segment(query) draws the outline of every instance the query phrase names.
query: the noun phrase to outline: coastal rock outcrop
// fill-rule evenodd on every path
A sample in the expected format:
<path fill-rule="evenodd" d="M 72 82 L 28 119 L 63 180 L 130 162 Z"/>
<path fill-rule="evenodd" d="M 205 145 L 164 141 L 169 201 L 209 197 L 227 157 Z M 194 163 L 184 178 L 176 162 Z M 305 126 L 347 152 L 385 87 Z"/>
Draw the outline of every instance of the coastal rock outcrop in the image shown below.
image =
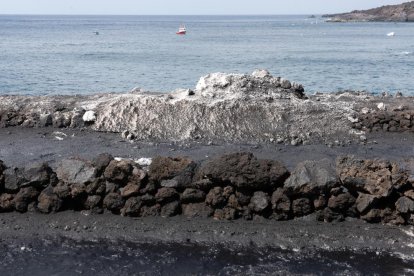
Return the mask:
<path fill-rule="evenodd" d="M 322 17 L 329 17 L 328 22 L 344 22 L 367 21 L 395 22 L 414 22 L 414 1 L 412 1 L 396 5 L 389 5 L 371 9 L 367 10 L 356 10 L 348 13 L 325 15 Z"/>

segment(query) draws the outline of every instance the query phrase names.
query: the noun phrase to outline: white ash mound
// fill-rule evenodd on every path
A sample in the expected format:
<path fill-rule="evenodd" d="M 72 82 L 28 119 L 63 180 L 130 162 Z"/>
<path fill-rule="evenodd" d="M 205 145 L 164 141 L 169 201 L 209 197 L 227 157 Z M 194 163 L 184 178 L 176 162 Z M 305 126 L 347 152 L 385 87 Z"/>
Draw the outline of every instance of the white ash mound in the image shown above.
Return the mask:
<path fill-rule="evenodd" d="M 67 127 L 88 127 L 97 131 L 122 133 L 128 131 L 127 137 L 140 140 L 183 141 L 194 140 L 236 142 L 273 142 L 297 145 L 307 142 L 343 139 L 349 139 L 354 131 L 348 117 L 356 118 L 355 106 L 359 106 L 361 102 L 373 100 L 369 95 L 350 95 L 346 97 L 342 94 L 305 95 L 302 85 L 277 77 L 273 77 L 267 70 L 256 70 L 252 75 L 215 73 L 202 77 L 194 90 L 183 89 L 167 94 L 154 93 L 136 89 L 132 93 L 118 94 L 101 94 L 86 96 L 52 96 L 44 97 L 22 96 L 0 96 L 0 127 L 20 126 L 33 127 L 53 126 L 58 128 Z"/>
<path fill-rule="evenodd" d="M 252 75 L 242 74 L 213 73 L 201 78 L 197 84 L 195 94 L 203 97 L 219 99 L 227 99 L 248 97 L 255 98 L 266 96 L 271 96 L 277 98 L 289 98 L 293 97 L 302 98 L 304 97 L 304 90 L 303 86 L 280 77 L 274 77 L 266 70 L 255 70 Z"/>

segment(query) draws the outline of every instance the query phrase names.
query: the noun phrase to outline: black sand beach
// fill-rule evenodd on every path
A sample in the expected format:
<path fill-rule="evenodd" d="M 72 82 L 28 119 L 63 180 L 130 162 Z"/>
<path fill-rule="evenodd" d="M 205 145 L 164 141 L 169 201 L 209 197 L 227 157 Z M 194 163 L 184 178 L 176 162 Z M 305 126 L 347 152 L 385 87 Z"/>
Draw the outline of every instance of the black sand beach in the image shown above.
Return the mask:
<path fill-rule="evenodd" d="M 346 146 L 338 146 L 333 143 L 329 145 L 323 144 L 313 144 L 297 146 L 271 143 L 265 144 L 240 144 L 220 143 L 209 145 L 204 142 L 142 142 L 138 141 L 132 142 L 123 139 L 119 133 L 96 132 L 91 130 L 43 128 L 0 128 L 0 159 L 6 163 L 15 166 L 20 166 L 37 161 L 46 161 L 52 164 L 65 158 L 77 156 L 89 159 L 94 157 L 101 153 L 109 153 L 116 157 L 137 159 L 142 158 L 152 158 L 156 156 L 187 156 L 194 160 L 199 161 L 227 153 L 242 152 L 251 152 L 259 158 L 277 160 L 282 161 L 289 169 L 293 169 L 299 162 L 306 160 L 319 160 L 328 158 L 334 161 L 338 156 L 349 155 L 364 158 L 381 158 L 400 161 L 414 157 L 414 139 L 412 133 L 372 133 L 367 135 L 368 143 L 354 142 Z M 55 138 L 60 136 L 62 140 Z"/>
<path fill-rule="evenodd" d="M 0 271 L 2 275 L 38 275 L 45 274 L 72 275 L 76 274 L 85 275 L 96 273 L 103 275 L 123 275 L 127 273 L 133 275 L 207 275 L 245 275 L 247 270 L 251 275 L 304 275 L 410 275 L 413 271 L 413 229 L 408 227 L 400 227 L 368 224 L 355 220 L 339 223 L 317 223 L 311 218 L 285 222 L 232 222 L 197 219 L 173 218 L 128 218 L 111 215 L 94 215 L 87 213 L 65 212 L 49 215 L 29 214 L 1 214 L 0 219 L 0 227 L 2 235 L 0 242 L 1 252 Z M 25 268 L 21 267 L 20 263 L 25 263 Z"/>

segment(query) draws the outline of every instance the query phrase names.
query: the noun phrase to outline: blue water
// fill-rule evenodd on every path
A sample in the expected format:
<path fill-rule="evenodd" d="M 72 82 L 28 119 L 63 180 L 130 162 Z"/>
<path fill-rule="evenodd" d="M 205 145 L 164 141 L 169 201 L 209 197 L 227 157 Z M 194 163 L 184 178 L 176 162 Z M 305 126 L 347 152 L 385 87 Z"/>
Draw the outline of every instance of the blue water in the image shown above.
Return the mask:
<path fill-rule="evenodd" d="M 303 84 L 307 92 L 328 92 L 346 89 L 365 90 L 376 93 L 387 91 L 414 95 L 414 80 L 412 72 L 414 65 L 414 23 L 326 23 L 321 19 L 310 19 L 305 16 L 0 16 L 0 94 L 86 94 L 100 92 L 126 92 L 137 86 L 152 91 L 169 91 L 179 88 L 193 88 L 200 76 L 213 72 L 230 72 L 249 73 L 258 68 L 266 68 L 272 73 Z M 181 37 L 174 34 L 181 22 L 187 24 L 188 34 Z M 388 32 L 396 32 L 396 37 L 386 37 Z M 100 35 L 94 35 L 94 31 L 99 31 Z"/>

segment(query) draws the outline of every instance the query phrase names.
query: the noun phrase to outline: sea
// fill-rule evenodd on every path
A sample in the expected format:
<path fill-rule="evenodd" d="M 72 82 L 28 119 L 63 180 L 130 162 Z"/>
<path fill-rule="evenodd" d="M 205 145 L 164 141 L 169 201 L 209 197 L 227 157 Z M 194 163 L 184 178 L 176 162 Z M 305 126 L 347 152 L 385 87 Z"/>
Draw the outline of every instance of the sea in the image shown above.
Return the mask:
<path fill-rule="evenodd" d="M 267 69 L 273 74 L 303 84 L 308 93 L 350 90 L 363 90 L 374 93 L 401 92 L 406 95 L 414 95 L 414 23 L 327 23 L 319 16 L 312 18 L 308 15 L 276 16 L 118 16 L 0 15 L 0 94 L 54 95 L 59 94 L 88 94 L 108 92 L 127 92 L 137 87 L 154 92 L 168 92 L 180 88 L 194 88 L 200 77 L 213 72 L 240 73 L 250 73 L 256 69 Z M 181 24 L 185 24 L 188 32 L 186 36 L 177 36 L 176 32 Z M 393 31 L 395 36 L 386 36 Z"/>

